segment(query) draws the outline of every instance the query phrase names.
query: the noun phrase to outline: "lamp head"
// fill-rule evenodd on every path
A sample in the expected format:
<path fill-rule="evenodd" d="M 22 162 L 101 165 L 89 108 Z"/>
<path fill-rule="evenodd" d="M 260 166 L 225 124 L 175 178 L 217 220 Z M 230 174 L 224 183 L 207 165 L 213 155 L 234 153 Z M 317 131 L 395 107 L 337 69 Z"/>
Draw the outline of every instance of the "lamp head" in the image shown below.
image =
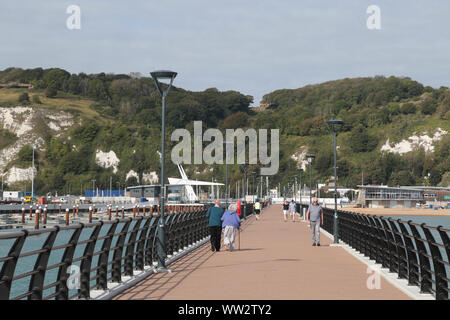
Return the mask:
<path fill-rule="evenodd" d="M 177 73 L 172 71 L 166 70 L 159 70 L 150 73 L 155 82 L 156 85 L 158 90 L 161 94 L 162 95 L 166 95 L 170 89 L 174 80 L 177 75 Z M 168 88 L 164 91 L 161 86 L 161 81 L 164 80 L 169 81 L 168 86 Z"/>
<path fill-rule="evenodd" d="M 342 120 L 338 120 L 332 119 L 333 120 L 328 120 L 326 124 L 327 126 L 327 127 L 332 134 L 338 134 L 342 131 L 344 123 Z"/>
<path fill-rule="evenodd" d="M 306 156 L 308 163 L 309 163 L 311 164 L 315 157 L 315 155 L 313 154 L 307 154 Z"/>

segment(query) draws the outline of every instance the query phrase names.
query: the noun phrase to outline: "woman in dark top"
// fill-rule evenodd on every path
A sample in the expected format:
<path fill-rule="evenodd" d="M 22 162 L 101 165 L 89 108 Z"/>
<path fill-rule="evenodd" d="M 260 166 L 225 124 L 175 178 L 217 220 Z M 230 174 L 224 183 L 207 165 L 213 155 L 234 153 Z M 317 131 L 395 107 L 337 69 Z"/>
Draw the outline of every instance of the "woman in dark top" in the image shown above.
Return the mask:
<path fill-rule="evenodd" d="M 284 220 L 286 223 L 287 219 L 287 214 L 289 209 L 289 205 L 287 201 L 285 200 L 284 204 L 283 205 L 283 210 Z"/>

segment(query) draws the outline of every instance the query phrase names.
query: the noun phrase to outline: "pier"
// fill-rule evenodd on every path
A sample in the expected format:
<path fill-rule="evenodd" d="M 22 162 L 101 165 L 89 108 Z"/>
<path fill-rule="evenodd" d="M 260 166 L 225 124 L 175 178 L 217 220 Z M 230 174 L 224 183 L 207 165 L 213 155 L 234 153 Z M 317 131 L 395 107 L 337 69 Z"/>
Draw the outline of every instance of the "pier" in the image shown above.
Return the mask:
<path fill-rule="evenodd" d="M 449 300 L 449 238 L 450 230 L 393 219 L 343 211 L 339 211 L 340 242 L 333 244 L 333 210 L 324 209 L 324 223 L 321 230 L 321 247 L 311 246 L 311 232 L 306 222 L 298 215 L 284 223 L 281 206 L 274 204 L 263 208 L 260 220 L 256 220 L 249 203 L 246 209 L 247 215 L 242 222 L 242 230 L 237 238 L 235 251 L 211 252 L 206 215 L 207 205 L 173 205 L 166 208 L 166 231 L 167 265 L 170 271 L 161 273 L 156 268 L 157 223 L 158 211 L 127 211 L 127 216 L 109 219 L 109 212 L 101 220 L 62 226 L 55 226 L 44 229 L 2 233 L 0 241 L 9 241 L 11 247 L 7 256 L 1 257 L 0 299 L 60 299 L 92 299 L 109 300 L 113 299 L 184 300 L 258 300 L 262 299 L 285 300 L 345 299 L 350 300 L 435 300 Z M 27 247 L 25 243 L 35 237 L 40 239 L 40 246 Z M 297 212 L 303 212 L 307 205 L 297 203 Z M 68 271 L 75 267 L 75 277 Z M 28 263 L 28 269 L 22 267 Z"/>

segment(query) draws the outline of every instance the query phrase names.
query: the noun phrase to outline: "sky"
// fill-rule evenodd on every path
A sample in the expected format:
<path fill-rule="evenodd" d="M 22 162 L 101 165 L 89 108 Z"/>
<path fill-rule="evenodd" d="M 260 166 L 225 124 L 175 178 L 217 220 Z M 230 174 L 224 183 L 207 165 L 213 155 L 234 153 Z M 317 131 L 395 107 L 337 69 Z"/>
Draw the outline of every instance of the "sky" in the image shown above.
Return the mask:
<path fill-rule="evenodd" d="M 264 94 L 283 88 L 295 88 L 336 79 L 381 75 L 409 77 L 422 83 L 437 88 L 450 85 L 450 1 L 446 0 L 310 0 L 229 0 L 225 1 L 211 0 L 134 0 L 127 1 L 87 0 L 70 1 L 56 0 L 22 0 L 14 1 L 0 0 L 0 28 L 2 35 L 0 50 L 0 70 L 10 67 L 33 68 L 60 67 L 72 73 L 122 73 L 139 72 L 147 76 L 154 70 L 167 69 L 179 72 L 174 85 L 188 90 L 199 91 L 214 87 L 220 90 L 236 90 L 254 97 L 254 105 L 258 105 Z M 74 21 L 66 10 L 71 4 L 80 7 L 80 29 L 67 28 L 67 20 Z M 379 8 L 380 29 L 368 29 L 367 20 L 373 21 L 373 12 L 366 13 L 371 4 Z"/>

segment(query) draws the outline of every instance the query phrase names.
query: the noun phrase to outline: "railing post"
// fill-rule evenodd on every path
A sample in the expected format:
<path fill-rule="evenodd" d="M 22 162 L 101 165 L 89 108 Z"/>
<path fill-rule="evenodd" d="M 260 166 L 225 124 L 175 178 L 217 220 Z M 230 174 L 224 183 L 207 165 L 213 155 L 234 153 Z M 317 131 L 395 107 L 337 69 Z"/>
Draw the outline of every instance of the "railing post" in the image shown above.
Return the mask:
<path fill-rule="evenodd" d="M 66 208 L 65 219 L 65 224 L 68 225 L 69 225 L 69 208 Z"/>
<path fill-rule="evenodd" d="M 420 273 L 421 277 L 420 284 L 420 293 L 431 293 L 432 284 L 431 265 L 429 260 L 427 256 L 427 251 L 422 238 L 416 227 L 412 222 L 408 222 L 409 225 L 414 237 L 415 243 L 418 253 L 420 265 Z"/>
<path fill-rule="evenodd" d="M 418 280 L 419 268 L 417 267 L 418 263 L 417 257 L 414 251 L 414 246 L 412 240 L 413 236 L 409 234 L 409 233 L 404 223 L 399 221 L 399 225 L 402 233 L 404 242 L 406 246 L 408 261 L 408 285 L 420 285 Z M 408 223 L 413 221 L 409 220 Z"/>
<path fill-rule="evenodd" d="M 126 222 L 124 224 L 117 241 L 115 250 L 114 251 L 112 269 L 112 281 L 115 282 L 121 282 L 121 274 L 122 258 L 122 254 L 125 240 L 127 235 L 128 229 L 132 220 L 131 218 L 128 218 Z"/>
<path fill-rule="evenodd" d="M 434 269 L 436 290 L 436 300 L 448 300 L 448 293 L 447 291 L 448 287 L 447 280 L 446 282 L 447 276 L 445 266 L 442 262 L 442 256 L 434 238 L 430 231 L 426 226 L 425 223 L 422 223 L 421 226 L 425 235 L 427 239 L 430 250 L 431 255 Z"/>
<path fill-rule="evenodd" d="M 145 251 L 145 265 L 152 265 L 154 260 L 155 245 L 156 229 L 158 218 L 156 215 L 152 215 L 151 221 L 149 226 L 149 230 L 148 234 L 146 238 Z"/>
<path fill-rule="evenodd" d="M 139 228 L 143 218 L 141 217 L 137 217 L 135 223 L 135 224 L 129 238 L 126 247 L 125 259 L 124 264 L 124 274 L 127 276 L 133 276 L 133 268 L 134 252 L 134 248 L 136 243 L 136 239 Z"/>
<path fill-rule="evenodd" d="M 12 282 L 14 275 L 16 266 L 21 252 L 25 241 L 28 235 L 28 231 L 26 229 L 22 229 L 23 235 L 17 238 L 9 251 L 8 256 L 11 259 L 4 262 L 0 274 L 0 300 L 7 300 L 9 299 Z"/>
<path fill-rule="evenodd" d="M 22 207 L 22 211 L 21 222 L 23 225 L 25 222 L 25 208 Z"/>
<path fill-rule="evenodd" d="M 47 223 L 47 209 L 45 206 L 44 210 L 44 214 L 43 223 L 45 226 Z"/>
<path fill-rule="evenodd" d="M 60 229 L 59 226 L 54 226 L 55 230 L 50 232 L 47 238 L 42 247 L 43 252 L 39 253 L 35 264 L 33 270 L 38 271 L 38 272 L 32 275 L 30 280 L 29 289 L 32 292 L 30 296 L 28 296 L 28 300 L 42 300 L 43 290 L 44 281 L 47 269 L 48 261 L 54 242 L 58 233 Z"/>
<path fill-rule="evenodd" d="M 99 221 L 99 224 L 95 227 L 90 236 L 89 241 L 86 245 L 83 256 L 85 258 L 81 261 L 80 268 L 80 288 L 78 291 L 80 299 L 90 299 L 90 278 L 92 258 L 94 251 L 96 242 L 98 238 L 99 233 L 103 225 L 103 221 Z"/>
<path fill-rule="evenodd" d="M 119 222 L 119 219 L 116 219 L 112 224 L 109 229 L 107 233 L 107 237 L 104 239 L 101 251 L 103 252 L 99 255 L 98 264 L 97 275 L 97 279 L 96 283 L 97 289 L 107 290 L 107 278 L 108 258 L 110 253 L 110 249 L 114 234 Z"/>
<path fill-rule="evenodd" d="M 147 218 L 143 218 L 146 219 L 146 220 L 139 236 L 139 240 L 137 241 L 136 252 L 136 260 L 135 265 L 137 270 L 144 270 L 144 253 L 145 243 L 149 229 L 150 222 L 152 219 L 151 215 Z"/>
<path fill-rule="evenodd" d="M 36 209 L 35 216 L 35 229 L 39 229 L 39 209 Z"/>
<path fill-rule="evenodd" d="M 76 229 L 73 233 L 69 242 L 70 246 L 66 247 L 64 251 L 63 256 L 61 260 L 62 265 L 59 267 L 57 279 L 58 280 L 58 284 L 55 289 L 57 294 L 55 298 L 57 300 L 69 300 L 69 290 L 67 286 L 67 281 L 69 277 L 67 270 L 72 263 L 73 258 L 74 254 L 79 238 L 85 224 L 80 223 L 81 227 Z"/>

